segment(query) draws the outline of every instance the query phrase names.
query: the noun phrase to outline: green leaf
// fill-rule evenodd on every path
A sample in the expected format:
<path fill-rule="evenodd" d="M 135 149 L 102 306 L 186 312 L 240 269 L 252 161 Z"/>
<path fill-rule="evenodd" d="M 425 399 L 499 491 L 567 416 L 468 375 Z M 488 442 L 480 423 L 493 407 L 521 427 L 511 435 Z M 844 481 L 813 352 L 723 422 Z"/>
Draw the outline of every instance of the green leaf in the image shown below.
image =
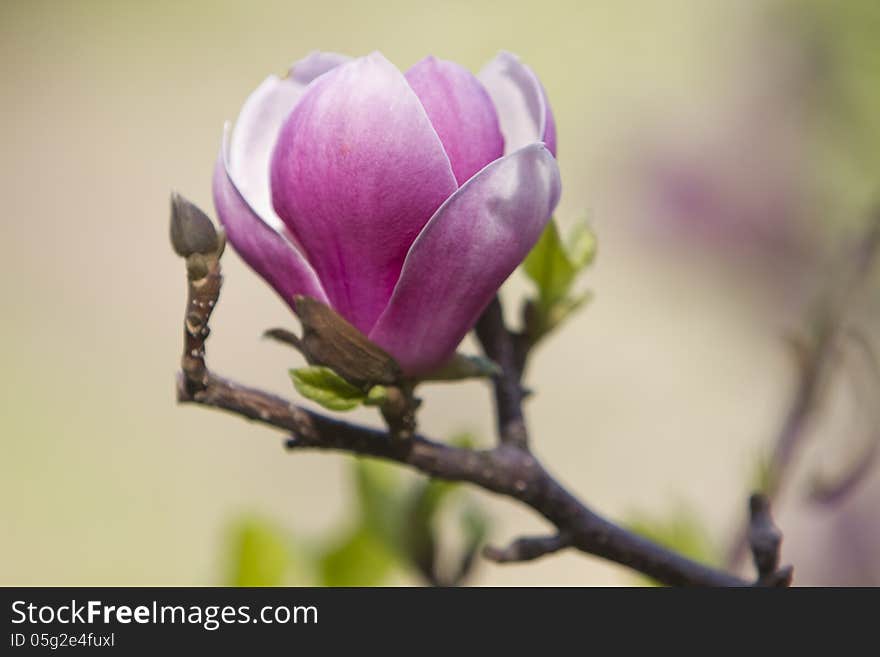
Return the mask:
<path fill-rule="evenodd" d="M 479 442 L 480 442 L 474 434 L 466 431 L 454 435 L 448 441 L 450 445 L 464 449 L 475 449 Z"/>
<path fill-rule="evenodd" d="M 408 559 L 427 579 L 432 580 L 436 574 L 436 567 L 438 543 L 435 528 L 435 519 L 443 501 L 454 488 L 455 484 L 448 482 L 430 479 L 418 482 L 410 492 L 407 500 L 408 506 L 402 539 L 402 550 Z"/>
<path fill-rule="evenodd" d="M 570 264 L 576 271 L 580 271 L 592 263 L 596 255 L 598 244 L 595 233 L 589 228 L 585 221 L 579 221 L 575 226 L 569 238 L 567 249 Z"/>
<path fill-rule="evenodd" d="M 548 309 L 566 297 L 574 280 L 580 271 L 592 262 L 595 255 L 597 242 L 595 236 L 583 222 L 578 223 L 569 240 L 568 245 L 564 244 L 560 236 L 555 220 L 551 220 L 540 237 L 538 242 L 526 258 L 523 265 L 526 275 L 536 284 L 539 294 L 539 302 L 543 308 Z"/>
<path fill-rule="evenodd" d="M 366 394 L 328 368 L 321 365 L 289 370 L 295 388 L 302 395 L 328 409 L 338 411 L 342 411 L 354 409 L 366 400 Z"/>
<path fill-rule="evenodd" d="M 321 583 L 325 586 L 376 586 L 382 584 L 394 568 L 397 562 L 394 555 L 381 540 L 374 535 L 368 528 L 360 526 L 329 548 L 320 559 L 319 567 Z"/>
<path fill-rule="evenodd" d="M 463 531 L 467 540 L 468 545 L 475 548 L 483 542 L 489 533 L 490 525 L 490 519 L 480 506 L 473 504 L 468 504 L 462 511 L 460 520 Z"/>
<path fill-rule="evenodd" d="M 361 524 L 370 531 L 391 550 L 399 551 L 401 534 L 403 530 L 403 489 L 395 466 L 373 459 L 358 458 L 354 463 L 354 478 L 356 499 L 358 504 Z"/>
<path fill-rule="evenodd" d="M 545 229 L 536 245 L 529 254 L 523 264 L 524 273 L 536 284 L 538 291 L 537 298 L 528 300 L 524 309 L 524 320 L 527 335 L 534 345 L 571 315 L 590 298 L 590 294 L 572 295 L 571 289 L 579 273 L 592 262 L 595 256 L 597 244 L 594 233 L 588 228 L 585 222 L 578 222 L 567 243 L 563 243 L 555 221 L 551 221 Z"/>
<path fill-rule="evenodd" d="M 567 296 L 556 303 L 545 313 L 543 331 L 548 332 L 560 324 L 592 299 L 592 293 L 588 292 L 575 296 Z"/>
<path fill-rule="evenodd" d="M 381 407 L 387 400 L 388 392 L 387 387 L 380 385 L 374 385 L 369 390 L 363 403 L 368 406 L 374 406 Z"/>
<path fill-rule="evenodd" d="M 452 482 L 435 479 L 429 479 L 420 483 L 411 494 L 412 515 L 417 519 L 417 524 L 427 524 L 433 521 L 437 514 L 443 501 L 447 498 L 449 494 L 457 488 L 458 484 Z"/>
<path fill-rule="evenodd" d="M 476 554 L 485 541 L 489 533 L 491 525 L 489 516 L 476 503 L 470 503 L 462 509 L 460 520 L 465 542 L 459 568 L 459 579 L 463 578 L 468 576 L 473 567 Z"/>
<path fill-rule="evenodd" d="M 430 581 L 448 585 L 457 585 L 469 575 L 475 562 L 475 557 L 489 530 L 489 519 L 476 503 L 465 497 L 450 495 L 460 489 L 460 484 L 436 480 L 430 480 L 419 483 L 410 496 L 410 509 L 407 516 L 405 540 L 407 557 Z M 451 508 L 457 518 L 461 534 L 460 539 L 455 542 L 461 545 L 457 552 L 443 555 L 441 546 L 445 542 L 441 540 L 440 528 L 445 526 L 439 517 Z"/>
<path fill-rule="evenodd" d="M 255 517 L 249 517 L 240 521 L 232 531 L 230 539 L 231 567 L 227 580 L 233 586 L 277 586 L 282 585 L 288 564 L 289 558 L 287 541 L 280 531 L 268 522 Z"/>
<path fill-rule="evenodd" d="M 398 473 L 395 467 L 374 459 L 358 458 L 353 461 L 352 474 L 355 488 L 354 493 L 358 509 L 358 517 L 354 529 L 345 535 L 324 553 L 319 564 L 320 577 L 325 586 L 372 586 L 381 584 L 390 573 L 400 562 L 399 546 L 404 519 L 402 507 L 402 490 Z"/>

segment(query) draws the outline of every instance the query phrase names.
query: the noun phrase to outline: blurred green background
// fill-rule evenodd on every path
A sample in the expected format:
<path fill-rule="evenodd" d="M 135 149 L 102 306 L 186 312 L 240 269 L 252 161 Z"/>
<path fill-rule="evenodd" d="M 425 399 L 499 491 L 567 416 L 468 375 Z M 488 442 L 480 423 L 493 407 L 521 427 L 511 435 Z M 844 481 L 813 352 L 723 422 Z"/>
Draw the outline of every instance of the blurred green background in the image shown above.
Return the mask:
<path fill-rule="evenodd" d="M 596 295 L 591 304 L 539 350 L 528 376 L 537 393 L 528 407 L 536 449 L 555 473 L 593 506 L 617 519 L 676 523 L 681 513 L 699 518 L 700 530 L 721 545 L 740 521 L 755 464 L 773 436 L 790 393 L 792 370 L 779 335 L 803 317 L 805 305 L 824 275 L 828 258 L 877 195 L 880 137 L 880 20 L 875 2 L 798 2 L 699 0 L 425 2 L 5 1 L 0 6 L 2 257 L 0 261 L 2 388 L 0 479 L 0 584 L 199 585 L 239 581 L 242 554 L 255 549 L 273 581 L 273 560 L 296 559 L 358 524 L 351 461 L 338 455 L 285 453 L 278 434 L 216 412 L 174 404 L 185 288 L 183 267 L 167 245 L 168 196 L 174 188 L 211 211 L 210 179 L 224 120 L 234 119 L 245 97 L 266 76 L 316 48 L 362 55 L 377 48 L 403 69 L 431 53 L 477 70 L 501 48 L 516 52 L 541 76 L 556 114 L 564 193 L 558 216 L 565 226 L 586 213 L 600 240 L 600 257 L 583 281 Z M 776 514 L 786 533 L 785 560 L 796 563 L 799 583 L 880 583 L 879 544 L 875 507 L 880 484 L 876 473 L 841 510 L 817 512 L 789 494 Z M 265 327 L 294 324 L 285 307 L 231 252 L 224 259 L 226 282 L 208 347 L 213 370 L 293 397 L 286 370 L 299 363 L 291 351 L 259 339 Z M 469 433 L 485 445 L 492 439 L 490 394 L 484 383 L 426 387 L 420 425 L 434 437 Z M 564 554 L 522 566 L 478 565 L 471 581 L 480 584 L 629 584 L 632 575 L 596 559 Z M 464 504 L 479 505 L 495 543 L 544 527 L 528 510 L 476 492 Z M 820 433 L 837 434 L 859 407 L 823 422 Z M 420 580 L 404 566 L 382 580 L 405 584 Z M 504 290 L 514 302 L 529 288 L 519 275 Z M 803 471 L 834 458 L 816 450 Z M 353 417 L 377 424 L 373 412 L 357 411 Z M 290 570 L 283 581 L 313 581 Z M 686 543 L 705 543 L 686 527 Z"/>

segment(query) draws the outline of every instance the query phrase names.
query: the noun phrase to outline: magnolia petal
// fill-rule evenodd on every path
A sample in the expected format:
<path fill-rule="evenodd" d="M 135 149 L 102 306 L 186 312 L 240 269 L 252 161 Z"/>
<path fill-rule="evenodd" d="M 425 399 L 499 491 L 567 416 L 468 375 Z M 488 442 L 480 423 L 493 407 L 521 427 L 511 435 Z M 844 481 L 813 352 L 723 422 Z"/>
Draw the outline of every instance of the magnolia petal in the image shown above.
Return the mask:
<path fill-rule="evenodd" d="M 273 207 L 302 246 L 320 279 L 334 308 L 364 333 L 368 333 L 389 299 L 410 245 L 442 202 L 458 188 L 448 157 L 417 96 L 397 68 L 378 52 L 336 68 L 312 83 L 282 127 L 270 166 Z"/>
<path fill-rule="evenodd" d="M 327 304 L 327 298 L 319 279 L 305 257 L 281 234 L 265 223 L 249 204 L 229 175 L 227 138 L 224 145 L 215 167 L 213 179 L 213 194 L 216 210 L 230 242 L 245 262 L 272 286 L 287 304 L 295 310 L 294 298 L 298 295 L 308 296 Z"/>
<path fill-rule="evenodd" d="M 501 157 L 504 152 L 504 140 L 501 134 L 496 109 L 487 91 L 472 73 L 463 67 L 453 62 L 427 57 L 408 70 L 404 75 L 421 102 L 449 157 L 457 182 L 462 184 L 489 163 Z"/>
<path fill-rule="evenodd" d="M 332 52 L 313 51 L 304 58 L 294 63 L 289 70 L 288 77 L 304 85 L 308 84 L 316 78 L 338 66 L 353 60 L 350 56 Z"/>
<path fill-rule="evenodd" d="M 409 375 L 428 372 L 449 358 L 504 281 L 535 245 L 560 196 L 560 179 L 556 160 L 543 144 L 534 143 L 490 164 L 467 182 L 432 217 L 411 248 L 390 302 L 368 337 L 391 354 Z"/>
<path fill-rule="evenodd" d="M 269 184 L 269 161 L 281 126 L 296 104 L 306 87 L 314 79 L 351 58 L 334 53 L 313 52 L 292 66 L 287 77 L 282 78 L 272 75 L 266 78 L 246 100 L 235 123 L 230 146 L 229 161 L 229 171 L 239 191 L 257 214 L 273 228 L 280 230 L 283 224 L 272 208 Z"/>
<path fill-rule="evenodd" d="M 556 156 L 556 129 L 554 117 L 542 85 L 532 70 L 521 62 L 517 56 L 507 52 L 501 52 L 483 68 L 478 77 L 487 90 L 494 103 L 497 110 L 506 146 L 505 152 L 510 153 L 532 142 L 541 141 L 545 143 L 552 154 Z"/>

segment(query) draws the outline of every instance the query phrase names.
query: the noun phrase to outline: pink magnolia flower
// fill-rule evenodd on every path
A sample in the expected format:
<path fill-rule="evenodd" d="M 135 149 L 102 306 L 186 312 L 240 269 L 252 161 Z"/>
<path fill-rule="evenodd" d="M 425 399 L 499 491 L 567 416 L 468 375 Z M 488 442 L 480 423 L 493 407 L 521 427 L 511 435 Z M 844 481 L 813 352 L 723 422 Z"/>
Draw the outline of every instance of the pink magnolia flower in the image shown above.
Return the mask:
<path fill-rule="evenodd" d="M 455 63 L 427 57 L 403 74 L 378 52 L 358 59 L 327 53 L 314 53 L 292 66 L 286 78 L 268 77 L 246 100 L 231 135 L 228 126 L 213 181 L 214 201 L 231 243 L 242 257 L 292 308 L 295 295 L 309 296 L 331 306 L 398 361 L 406 374 L 422 373 L 447 361 L 497 290 L 535 244 L 558 201 L 561 183 L 555 157 L 555 125 L 543 88 L 533 72 L 511 54 L 501 53 L 476 76 Z"/>

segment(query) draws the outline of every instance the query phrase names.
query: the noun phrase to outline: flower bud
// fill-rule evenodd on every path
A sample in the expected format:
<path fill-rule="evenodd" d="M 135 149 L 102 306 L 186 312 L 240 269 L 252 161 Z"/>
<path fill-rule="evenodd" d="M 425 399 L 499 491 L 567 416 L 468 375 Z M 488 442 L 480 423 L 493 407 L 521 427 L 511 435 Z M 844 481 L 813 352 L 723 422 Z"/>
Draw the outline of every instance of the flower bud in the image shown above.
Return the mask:
<path fill-rule="evenodd" d="M 175 252 L 182 257 L 187 258 L 194 254 L 210 255 L 217 252 L 219 243 L 217 231 L 208 216 L 194 204 L 176 192 L 172 192 L 171 203 L 170 239 Z"/>

